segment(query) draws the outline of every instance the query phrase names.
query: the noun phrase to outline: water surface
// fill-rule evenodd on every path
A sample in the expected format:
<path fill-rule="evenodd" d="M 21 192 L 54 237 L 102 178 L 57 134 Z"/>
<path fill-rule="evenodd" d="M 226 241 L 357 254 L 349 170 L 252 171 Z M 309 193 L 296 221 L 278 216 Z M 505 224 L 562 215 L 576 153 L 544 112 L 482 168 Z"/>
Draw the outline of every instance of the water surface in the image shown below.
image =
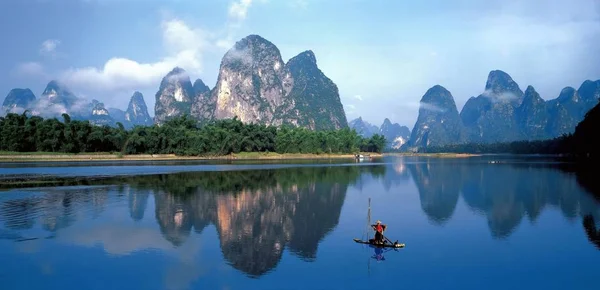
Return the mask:
<path fill-rule="evenodd" d="M 490 156 L 477 158 L 443 159 L 415 157 L 390 157 L 366 163 L 337 162 L 237 163 L 233 162 L 151 163 L 52 163 L 0 165 L 0 174 L 50 174 L 62 176 L 122 175 L 85 186 L 60 186 L 0 191 L 0 260 L 4 262 L 0 277 L 1 289 L 366 289 L 374 287 L 398 289 L 596 289 L 600 257 L 600 203 L 575 174 L 546 159 Z M 404 249 L 383 251 L 352 242 L 352 238 L 367 238 L 369 197 L 371 201 L 371 223 L 378 219 L 388 225 L 387 237 L 406 244 Z"/>

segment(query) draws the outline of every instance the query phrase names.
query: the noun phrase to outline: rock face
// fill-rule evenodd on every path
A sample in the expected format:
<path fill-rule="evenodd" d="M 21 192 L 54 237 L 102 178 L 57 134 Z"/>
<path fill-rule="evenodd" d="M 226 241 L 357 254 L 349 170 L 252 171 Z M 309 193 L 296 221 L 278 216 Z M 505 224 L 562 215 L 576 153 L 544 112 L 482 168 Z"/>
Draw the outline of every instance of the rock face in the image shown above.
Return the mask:
<path fill-rule="evenodd" d="M 149 114 L 147 107 L 142 94 L 136 90 L 132 96 L 127 109 L 124 117 L 126 122 L 133 126 L 139 125 L 140 126 L 149 126 L 153 124 L 152 119 Z"/>
<path fill-rule="evenodd" d="M 210 88 L 204 84 L 204 83 L 201 79 L 197 79 L 193 85 L 194 95 L 195 97 L 191 109 L 191 116 L 198 120 L 202 123 L 203 122 L 209 121 L 214 119 L 214 114 L 216 107 L 216 101 L 212 96 Z"/>
<path fill-rule="evenodd" d="M 386 117 L 379 130 L 379 134 L 383 135 L 386 139 L 388 148 L 398 149 L 408 141 L 410 137 L 410 132 L 409 128 L 405 126 L 401 126 L 401 125 L 397 123 L 393 123 Z"/>
<path fill-rule="evenodd" d="M 404 146 L 409 150 L 414 150 L 417 148 L 431 146 L 441 146 L 451 144 L 457 144 L 465 141 L 465 132 L 454 100 L 450 92 L 440 85 L 436 85 L 427 91 L 420 101 L 421 105 L 418 117 L 411 134 L 410 140 Z"/>
<path fill-rule="evenodd" d="M 232 118 L 236 116 L 243 122 L 247 123 L 251 122 L 272 125 L 281 125 L 282 120 L 275 117 L 276 110 L 281 106 L 286 106 L 284 112 L 293 108 L 293 102 L 286 102 L 285 96 L 290 92 L 293 85 L 293 81 L 290 73 L 286 68 L 277 47 L 270 42 L 256 35 L 250 35 L 236 43 L 225 55 L 221 63 L 217 83 L 212 95 L 216 101 L 215 118 L 219 119 Z"/>
<path fill-rule="evenodd" d="M 284 97 L 284 105 L 279 107 L 275 117 L 283 118 L 283 122 L 308 128 L 315 130 L 336 129 L 348 127 L 346 116 L 340 99 L 337 86 L 318 68 L 316 58 L 312 51 L 306 51 L 291 59 L 287 64 L 286 68 L 291 74 L 293 86 L 291 91 L 287 97 Z M 289 106 L 293 106 L 293 110 L 288 110 Z"/>
<path fill-rule="evenodd" d="M 461 112 L 461 118 L 464 125 L 466 127 L 469 140 L 476 142 L 501 142 L 521 139 L 522 137 L 518 129 L 515 113 L 522 101 L 523 97 L 523 93 L 519 87 L 508 74 L 499 70 L 494 70 L 489 73 L 484 92 L 476 98 L 470 98 L 466 103 Z"/>
<path fill-rule="evenodd" d="M 192 104 L 194 97 L 194 90 L 189 77 L 186 71 L 178 67 L 176 67 L 163 78 L 158 91 L 155 96 L 156 100 L 155 107 L 155 115 L 154 120 L 156 124 L 161 124 L 174 117 L 183 115 L 184 114 L 190 114 Z"/>
<path fill-rule="evenodd" d="M 277 126 L 284 125 L 299 126 L 316 130 L 335 129 L 344 128 L 349 126 L 340 100 L 337 86 L 319 70 L 313 51 L 306 51 L 293 58 L 286 64 L 282 59 L 279 49 L 269 41 L 257 35 L 250 35 L 240 40 L 226 53 L 221 62 L 216 86 L 211 90 L 199 79 L 192 85 L 187 76 L 170 80 L 169 76 L 165 77 L 156 96 L 155 119 L 158 124 L 170 117 L 189 114 L 201 123 L 217 119 L 226 119 L 236 117 L 243 122 Z M 181 68 L 169 74 L 183 74 Z M 177 91 L 181 91 L 180 98 L 176 97 Z"/>
<path fill-rule="evenodd" d="M 358 134 L 366 138 L 369 138 L 375 134 L 379 133 L 380 129 L 376 126 L 369 123 L 363 120 L 361 116 L 358 118 L 353 120 L 349 122 L 349 126 L 350 128 L 355 130 Z"/>
<path fill-rule="evenodd" d="M 115 122 L 111 116 L 110 117 L 109 111 L 105 108 L 104 104 L 95 100 L 93 102 L 94 106 L 92 110 L 90 119 L 89 119 L 92 124 L 101 126 L 106 125 L 114 125 Z"/>
<path fill-rule="evenodd" d="M 32 103 L 37 99 L 30 89 L 25 89 L 15 88 L 10 91 L 6 97 L 3 103 L 1 108 L 0 115 L 4 115 L 6 113 L 22 113 Z"/>
<path fill-rule="evenodd" d="M 524 94 L 523 101 L 516 111 L 516 121 L 519 126 L 520 134 L 523 139 L 538 140 L 545 139 L 548 135 L 546 131 L 548 120 L 548 112 L 546 103 L 535 90 L 532 86 L 528 86 Z"/>

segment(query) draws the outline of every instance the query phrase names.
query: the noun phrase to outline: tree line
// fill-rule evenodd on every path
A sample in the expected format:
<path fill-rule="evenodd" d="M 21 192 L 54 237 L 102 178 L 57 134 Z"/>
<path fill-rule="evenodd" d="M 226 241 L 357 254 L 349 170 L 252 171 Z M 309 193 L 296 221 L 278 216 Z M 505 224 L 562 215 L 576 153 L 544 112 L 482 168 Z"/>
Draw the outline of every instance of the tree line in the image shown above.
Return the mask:
<path fill-rule="evenodd" d="M 123 154 L 156 154 L 199 155 L 224 155 L 243 152 L 261 152 L 327 154 L 370 152 L 381 153 L 386 143 L 384 135 L 375 135 L 369 138 L 361 137 L 354 129 L 344 128 L 339 130 L 315 131 L 304 128 L 284 126 L 280 127 L 243 123 L 238 118 L 217 120 L 201 125 L 186 115 L 170 119 L 162 125 L 137 126 L 127 131 L 120 122 L 116 127 L 92 125 L 88 120 L 72 120 L 68 114 L 62 114 L 62 122 L 56 118 L 44 118 L 37 116 L 30 116 L 27 111 L 22 114 L 9 113 L 4 117 L 0 117 L 0 151 L 25 152 L 58 152 L 71 153 L 104 152 L 119 152 Z"/>

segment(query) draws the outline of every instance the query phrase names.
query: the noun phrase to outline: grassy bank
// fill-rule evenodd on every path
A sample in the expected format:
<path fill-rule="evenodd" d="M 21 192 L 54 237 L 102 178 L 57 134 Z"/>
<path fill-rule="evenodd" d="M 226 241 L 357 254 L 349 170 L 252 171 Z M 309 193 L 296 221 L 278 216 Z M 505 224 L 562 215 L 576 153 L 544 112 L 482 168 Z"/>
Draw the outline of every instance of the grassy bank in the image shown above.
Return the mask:
<path fill-rule="evenodd" d="M 0 162 L 30 162 L 53 161 L 75 161 L 126 160 L 136 161 L 151 160 L 248 160 L 307 159 L 354 159 L 354 154 L 298 154 L 290 153 L 282 154 L 271 152 L 242 152 L 235 154 L 220 156 L 178 156 L 174 154 L 146 154 L 124 155 L 113 153 L 96 153 L 92 154 L 88 153 L 82 154 L 53 153 L 37 152 L 26 153 L 18 152 L 0 152 Z M 381 154 L 365 153 L 373 157 L 381 157 Z"/>

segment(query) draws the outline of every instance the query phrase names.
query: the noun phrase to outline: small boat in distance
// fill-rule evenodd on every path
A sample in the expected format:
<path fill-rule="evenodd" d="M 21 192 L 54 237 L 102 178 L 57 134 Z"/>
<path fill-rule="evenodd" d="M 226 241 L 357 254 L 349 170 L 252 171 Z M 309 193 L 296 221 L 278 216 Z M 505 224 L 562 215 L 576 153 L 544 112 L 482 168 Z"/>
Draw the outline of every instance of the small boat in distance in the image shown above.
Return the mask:
<path fill-rule="evenodd" d="M 370 160 L 373 158 L 369 155 L 357 154 L 355 154 L 355 159 L 358 160 Z"/>

